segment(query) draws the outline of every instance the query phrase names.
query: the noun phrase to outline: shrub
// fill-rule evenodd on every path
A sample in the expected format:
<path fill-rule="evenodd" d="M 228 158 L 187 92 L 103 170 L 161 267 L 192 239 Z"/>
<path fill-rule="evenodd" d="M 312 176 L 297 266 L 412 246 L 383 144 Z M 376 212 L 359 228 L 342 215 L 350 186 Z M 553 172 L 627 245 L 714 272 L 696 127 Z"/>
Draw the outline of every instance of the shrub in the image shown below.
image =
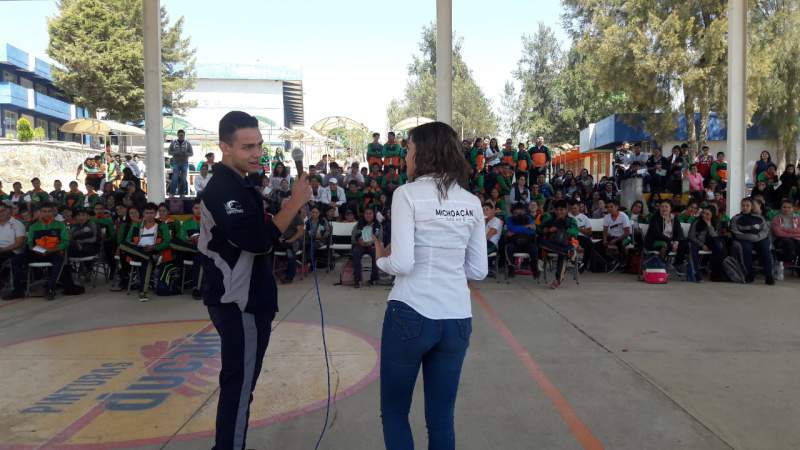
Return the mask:
<path fill-rule="evenodd" d="M 43 127 L 36 127 L 33 131 L 33 140 L 40 141 L 44 141 L 46 137 L 46 133 Z"/>
<path fill-rule="evenodd" d="M 30 122 L 25 118 L 20 118 L 17 122 L 17 136 L 19 141 L 23 142 L 27 142 L 32 140 L 34 136 L 33 130 Z"/>

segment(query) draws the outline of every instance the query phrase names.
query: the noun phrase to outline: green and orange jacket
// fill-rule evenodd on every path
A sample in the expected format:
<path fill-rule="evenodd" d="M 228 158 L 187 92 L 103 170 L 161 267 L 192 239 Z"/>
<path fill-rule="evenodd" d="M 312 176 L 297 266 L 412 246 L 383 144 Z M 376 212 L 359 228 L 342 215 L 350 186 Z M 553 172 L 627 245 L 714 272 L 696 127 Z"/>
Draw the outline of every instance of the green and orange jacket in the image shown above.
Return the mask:
<path fill-rule="evenodd" d="M 155 250 L 161 252 L 169 248 L 169 246 L 171 239 L 171 234 L 168 226 L 164 223 L 158 223 L 158 226 L 156 236 Z M 140 231 L 142 226 L 142 222 L 138 222 L 131 225 L 126 236 L 125 243 L 134 245 L 138 245 L 140 235 Z"/>
<path fill-rule="evenodd" d="M 49 224 L 39 220 L 29 226 L 28 233 L 28 238 L 27 245 L 32 248 L 38 245 L 48 250 L 67 250 L 69 242 L 69 234 L 66 225 L 62 222 L 52 220 Z"/>

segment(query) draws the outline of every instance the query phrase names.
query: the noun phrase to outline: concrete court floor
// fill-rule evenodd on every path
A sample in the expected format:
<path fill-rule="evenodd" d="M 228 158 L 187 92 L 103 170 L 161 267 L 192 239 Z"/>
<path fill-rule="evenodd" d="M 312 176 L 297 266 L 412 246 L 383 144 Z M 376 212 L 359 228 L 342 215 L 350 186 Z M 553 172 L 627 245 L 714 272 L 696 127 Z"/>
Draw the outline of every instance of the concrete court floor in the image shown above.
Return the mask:
<path fill-rule="evenodd" d="M 569 281 L 557 292 L 519 276 L 508 284 L 488 280 L 474 285 L 472 342 L 464 367 L 456 413 L 457 449 L 793 449 L 800 448 L 800 377 L 800 289 L 797 277 L 774 286 L 671 282 L 664 286 L 649 286 L 623 274 L 584 275 L 580 287 Z M 0 450 L 47 448 L 80 449 L 133 448 L 160 449 L 209 449 L 215 400 L 213 364 L 194 396 L 182 393 L 147 411 L 97 412 L 98 400 L 89 397 L 65 406 L 49 406 L 62 412 L 20 414 L 93 367 L 129 359 L 135 363 L 91 394 L 119 392 L 141 375 L 155 374 L 127 352 L 138 343 L 178 338 L 186 329 L 211 333 L 203 306 L 187 297 L 154 297 L 146 304 L 99 286 L 82 296 L 47 302 L 37 297 L 0 305 L 0 439 Z M 320 353 L 317 304 L 309 279 L 280 288 L 281 312 L 262 376 L 254 404 L 269 410 L 255 414 L 263 426 L 250 428 L 248 449 L 313 449 L 324 418 L 324 360 Z M 331 410 L 331 423 L 320 449 L 382 449 L 375 363 L 388 287 L 350 288 L 333 286 L 335 275 L 322 275 L 321 284 L 327 324 L 352 331 L 329 330 L 337 398 Z M 421 377 L 411 410 L 417 448 L 426 448 Z M 121 327 L 152 322 L 169 322 L 158 328 Z M 112 333 L 80 331 L 111 327 Z M 40 338 L 68 333 L 45 341 Z"/>

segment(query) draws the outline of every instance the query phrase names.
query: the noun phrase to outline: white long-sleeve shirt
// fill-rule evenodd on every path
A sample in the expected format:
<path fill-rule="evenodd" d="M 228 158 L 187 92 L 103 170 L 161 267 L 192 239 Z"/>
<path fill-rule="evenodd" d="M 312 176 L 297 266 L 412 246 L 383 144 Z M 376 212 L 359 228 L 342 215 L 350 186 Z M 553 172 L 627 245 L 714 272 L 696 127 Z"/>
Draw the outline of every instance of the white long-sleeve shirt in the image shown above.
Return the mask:
<path fill-rule="evenodd" d="M 439 201 L 435 180 L 427 175 L 398 188 L 393 195 L 391 223 L 391 256 L 378 259 L 377 264 L 382 271 L 397 276 L 388 300 L 403 301 L 429 320 L 471 318 L 471 302 L 467 280 L 480 280 L 486 277 L 488 270 L 487 249 L 483 211 L 479 199 L 456 184 L 449 189 L 447 198 Z"/>

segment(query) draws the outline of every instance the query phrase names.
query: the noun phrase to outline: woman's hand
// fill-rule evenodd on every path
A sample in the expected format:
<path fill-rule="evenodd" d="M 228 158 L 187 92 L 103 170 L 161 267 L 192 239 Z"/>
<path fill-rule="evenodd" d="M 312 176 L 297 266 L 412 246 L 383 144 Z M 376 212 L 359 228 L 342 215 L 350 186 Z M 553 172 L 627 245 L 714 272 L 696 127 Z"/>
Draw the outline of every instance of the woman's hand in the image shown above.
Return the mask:
<path fill-rule="evenodd" d="M 378 236 L 373 235 L 373 241 L 375 245 L 375 255 L 377 260 L 381 258 L 390 256 L 391 252 L 391 245 L 384 247 L 382 240 L 377 237 Z"/>

